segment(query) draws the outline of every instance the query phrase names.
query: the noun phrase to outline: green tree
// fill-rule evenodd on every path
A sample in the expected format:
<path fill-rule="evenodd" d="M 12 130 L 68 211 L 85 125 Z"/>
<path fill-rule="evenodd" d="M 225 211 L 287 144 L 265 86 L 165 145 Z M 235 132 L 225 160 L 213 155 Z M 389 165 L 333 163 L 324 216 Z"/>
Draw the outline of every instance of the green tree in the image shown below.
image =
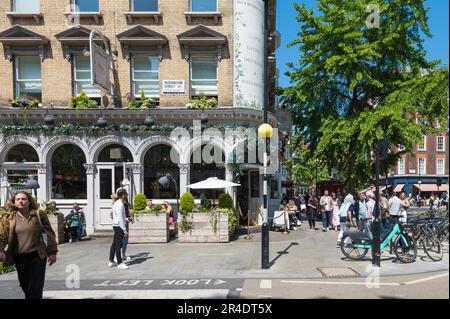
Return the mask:
<path fill-rule="evenodd" d="M 343 178 L 345 189 L 353 191 L 369 180 L 373 172 L 371 151 L 377 139 L 386 137 L 391 145 L 404 146 L 407 152 L 412 152 L 412 145 L 420 140 L 423 133 L 436 132 L 432 122 L 437 119 L 443 124 L 448 116 L 448 68 L 437 68 L 439 61 L 426 61 L 421 34 L 431 37 L 427 24 L 427 11 L 422 0 L 362 0 L 356 1 L 334 0 L 317 0 L 318 12 L 308 11 L 305 5 L 293 4 L 298 13 L 297 20 L 301 25 L 297 40 L 293 41 L 289 46 L 299 46 L 300 57 L 297 64 L 291 63 L 289 73 L 292 86 L 281 90 L 284 102 L 293 110 L 297 133 L 306 146 L 305 159 L 306 164 L 311 159 L 318 158 L 330 169 L 335 168 Z M 367 23 L 372 22 L 369 4 L 376 4 L 379 9 L 379 27 Z M 384 168 L 395 162 L 400 154 L 394 152 L 384 164 Z M 415 120 L 418 113 L 423 119 L 418 125 Z"/>

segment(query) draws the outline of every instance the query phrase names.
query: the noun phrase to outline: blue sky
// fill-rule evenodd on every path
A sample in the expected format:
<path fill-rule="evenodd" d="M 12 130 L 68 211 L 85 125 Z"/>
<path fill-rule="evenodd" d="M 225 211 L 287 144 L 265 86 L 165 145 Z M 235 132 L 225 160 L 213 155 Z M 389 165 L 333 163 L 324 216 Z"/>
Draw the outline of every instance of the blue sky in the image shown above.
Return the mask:
<path fill-rule="evenodd" d="M 296 62 L 298 55 L 298 47 L 294 47 L 287 49 L 286 45 L 297 38 L 297 34 L 299 30 L 299 24 L 295 19 L 297 11 L 293 7 L 293 2 L 301 3 L 305 3 L 308 8 L 315 6 L 316 0 L 277 0 L 277 28 L 281 35 L 282 40 L 280 48 L 276 51 L 277 61 L 277 66 L 280 71 L 280 77 L 279 86 L 289 86 L 289 80 L 284 74 L 287 70 L 286 63 L 291 62 Z M 449 0 L 426 0 L 426 6 L 430 7 L 430 11 L 428 12 L 429 20 L 428 24 L 433 35 L 433 38 L 426 38 L 425 43 L 425 48 L 427 51 L 427 56 L 429 60 L 442 60 L 442 63 L 448 65 L 449 57 Z"/>

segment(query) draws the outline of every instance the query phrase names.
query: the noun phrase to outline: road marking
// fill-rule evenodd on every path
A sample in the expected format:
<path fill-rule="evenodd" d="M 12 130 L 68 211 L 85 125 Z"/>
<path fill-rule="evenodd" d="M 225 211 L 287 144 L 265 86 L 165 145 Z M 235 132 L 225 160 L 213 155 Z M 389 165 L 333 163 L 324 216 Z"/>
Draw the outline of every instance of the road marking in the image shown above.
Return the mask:
<path fill-rule="evenodd" d="M 423 282 L 432 280 L 443 277 L 448 276 L 449 276 L 449 273 L 444 273 L 446 274 L 442 274 L 428 277 L 411 281 L 403 283 L 405 284 L 403 285 L 411 285 Z"/>
<path fill-rule="evenodd" d="M 283 280 L 280 282 L 285 283 L 290 283 L 309 284 L 320 284 L 339 285 L 367 285 L 367 283 L 365 282 L 337 282 L 317 281 L 303 281 L 287 280 Z M 399 286 L 402 284 L 398 283 L 379 283 L 379 285 L 390 286 Z"/>
<path fill-rule="evenodd" d="M 121 299 L 196 299 L 203 298 L 226 299 L 230 289 L 228 289 L 197 290 L 193 289 L 191 290 L 74 290 L 76 291 L 69 290 L 65 290 L 63 294 L 59 291 L 44 291 L 43 295 L 44 299 Z"/>
<path fill-rule="evenodd" d="M 238 291 L 242 291 L 244 289 L 240 288 L 237 288 L 234 290 Z"/>
<path fill-rule="evenodd" d="M 261 280 L 260 285 L 260 289 L 272 289 L 272 280 Z"/>

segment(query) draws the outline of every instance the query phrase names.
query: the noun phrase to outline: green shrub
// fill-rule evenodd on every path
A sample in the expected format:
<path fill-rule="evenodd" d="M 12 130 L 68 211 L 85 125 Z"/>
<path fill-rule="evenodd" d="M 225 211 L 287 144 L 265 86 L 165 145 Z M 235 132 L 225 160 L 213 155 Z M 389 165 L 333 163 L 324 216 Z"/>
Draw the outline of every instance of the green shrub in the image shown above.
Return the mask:
<path fill-rule="evenodd" d="M 228 226 L 229 234 L 233 234 L 236 229 L 238 226 L 238 211 L 235 211 L 230 209 L 228 212 Z"/>
<path fill-rule="evenodd" d="M 15 271 L 15 267 L 14 265 L 12 266 L 8 266 L 2 265 L 4 264 L 0 262 L 0 275 Z"/>
<path fill-rule="evenodd" d="M 188 104 L 192 106 L 193 109 L 200 109 L 204 110 L 206 109 L 210 109 L 217 106 L 218 102 L 217 99 L 213 98 L 206 99 L 208 98 L 205 97 L 196 97 L 193 99 L 189 100 Z"/>
<path fill-rule="evenodd" d="M 180 212 L 187 213 L 192 211 L 194 204 L 194 196 L 189 192 L 187 192 L 181 196 L 180 201 Z"/>
<path fill-rule="evenodd" d="M 153 208 L 150 208 L 146 207 L 144 211 L 147 214 L 158 214 L 163 212 L 163 210 L 162 205 L 158 204 L 156 204 L 151 207 Z"/>
<path fill-rule="evenodd" d="M 232 209 L 233 207 L 233 200 L 231 196 L 227 193 L 221 193 L 219 197 L 219 208 Z"/>
<path fill-rule="evenodd" d="M 212 205 L 211 202 L 212 201 L 208 199 L 205 194 L 202 193 L 201 198 L 201 207 L 205 210 L 211 209 Z"/>
<path fill-rule="evenodd" d="M 134 198 L 134 210 L 135 212 L 144 210 L 146 206 L 147 199 L 145 194 L 136 194 Z"/>
<path fill-rule="evenodd" d="M 72 108 L 80 109 L 97 108 L 98 104 L 96 101 L 89 98 L 84 91 L 81 91 L 79 95 L 71 98 L 69 102 L 69 107 L 74 107 Z"/>

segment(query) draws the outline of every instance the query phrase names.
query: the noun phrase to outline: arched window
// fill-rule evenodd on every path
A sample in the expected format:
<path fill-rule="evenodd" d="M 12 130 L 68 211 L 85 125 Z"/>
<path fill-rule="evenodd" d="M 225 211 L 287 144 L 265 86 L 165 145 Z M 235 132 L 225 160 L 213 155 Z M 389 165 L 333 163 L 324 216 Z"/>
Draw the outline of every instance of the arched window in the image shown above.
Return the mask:
<path fill-rule="evenodd" d="M 107 146 L 103 148 L 99 155 L 97 162 L 133 162 L 133 160 L 131 152 L 125 147 L 121 145 L 117 144 L 113 144 Z"/>
<path fill-rule="evenodd" d="M 195 153 L 200 151 L 198 149 L 194 150 L 190 158 L 190 184 L 196 183 L 204 180 L 210 177 L 216 177 L 219 179 L 225 180 L 225 158 L 224 153 L 220 151 L 219 161 L 214 161 L 214 160 L 210 163 L 205 162 L 204 153 L 205 146 L 212 147 L 207 144 L 201 146 L 201 153 Z M 225 190 L 200 190 L 188 189 L 194 196 L 196 198 L 200 198 L 201 194 L 205 194 L 209 199 L 217 198 L 219 193 Z M 215 158 L 214 153 L 218 149 L 213 147 L 209 155 L 213 158 Z M 202 154 L 201 155 L 201 163 L 199 163 L 199 159 L 198 155 Z"/>
<path fill-rule="evenodd" d="M 39 158 L 37 153 L 34 148 L 29 145 L 25 144 L 19 144 L 10 149 L 7 154 L 5 162 L 39 162 Z"/>
<path fill-rule="evenodd" d="M 167 174 L 170 174 L 175 180 L 179 190 L 179 169 L 178 165 L 179 161 L 177 157 L 173 162 L 170 156 L 171 146 L 161 144 L 153 147 L 147 151 L 144 160 L 144 192 L 147 198 L 156 199 L 173 199 L 178 196 L 175 191 L 175 187 L 173 183 L 170 184 L 168 188 L 165 189 L 159 184 L 158 179 Z"/>
<path fill-rule="evenodd" d="M 77 145 L 67 144 L 57 148 L 53 154 L 52 159 L 52 198 L 57 199 L 87 199 L 87 187 L 86 172 L 83 164 L 87 162 L 84 153 Z"/>

